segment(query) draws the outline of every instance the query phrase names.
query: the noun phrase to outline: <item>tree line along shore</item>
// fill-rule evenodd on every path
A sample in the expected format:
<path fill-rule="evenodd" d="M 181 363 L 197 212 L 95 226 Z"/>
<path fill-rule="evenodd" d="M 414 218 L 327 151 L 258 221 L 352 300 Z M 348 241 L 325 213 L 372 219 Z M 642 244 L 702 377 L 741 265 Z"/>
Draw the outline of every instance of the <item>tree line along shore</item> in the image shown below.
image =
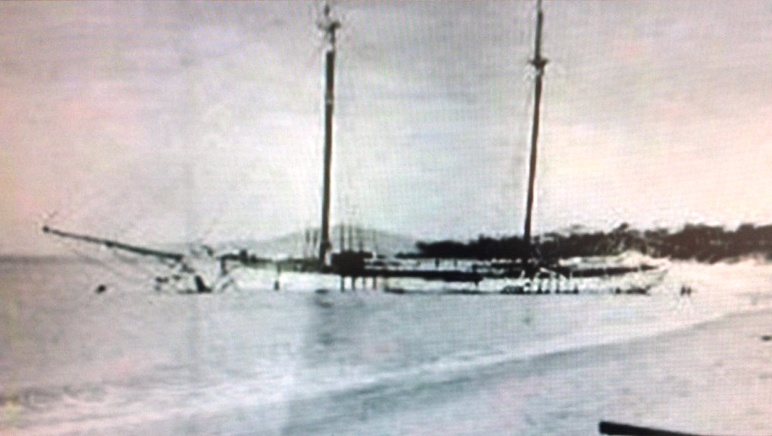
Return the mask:
<path fill-rule="evenodd" d="M 675 231 L 663 228 L 648 230 L 638 230 L 625 223 L 608 232 L 598 231 L 572 231 L 568 233 L 553 232 L 534 237 L 532 246 L 545 259 L 561 259 L 583 256 L 607 256 L 618 255 L 628 251 L 635 251 L 654 257 L 689 260 L 711 263 L 751 255 L 759 255 L 772 261 L 772 225 L 757 226 L 753 224 L 743 224 L 732 230 L 723 227 L 700 224 L 688 224 Z M 481 235 L 476 239 L 464 242 L 456 240 L 420 241 L 416 243 L 416 252 L 397 254 L 402 258 L 460 258 L 484 260 L 527 257 L 532 249 L 523 238 L 516 236 L 493 237 Z"/>

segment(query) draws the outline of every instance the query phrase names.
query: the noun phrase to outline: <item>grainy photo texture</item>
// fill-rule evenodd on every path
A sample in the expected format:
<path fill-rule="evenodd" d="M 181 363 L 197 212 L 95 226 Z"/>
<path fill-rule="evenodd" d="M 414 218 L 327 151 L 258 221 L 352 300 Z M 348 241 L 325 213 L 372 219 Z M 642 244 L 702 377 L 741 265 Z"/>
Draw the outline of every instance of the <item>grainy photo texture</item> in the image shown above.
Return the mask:
<path fill-rule="evenodd" d="M 772 435 L 772 1 L 522 0 L 442 1 L 353 0 L 349 1 L 81 1 L 0 3 L 0 392 L 0 435 L 600 435 Z"/>

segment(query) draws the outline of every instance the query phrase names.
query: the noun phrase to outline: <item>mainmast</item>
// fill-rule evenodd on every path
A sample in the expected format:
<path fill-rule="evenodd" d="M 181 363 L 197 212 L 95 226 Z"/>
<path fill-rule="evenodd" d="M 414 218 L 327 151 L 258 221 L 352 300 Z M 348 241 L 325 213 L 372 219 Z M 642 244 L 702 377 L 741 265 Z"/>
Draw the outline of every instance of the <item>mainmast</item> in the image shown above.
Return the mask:
<path fill-rule="evenodd" d="M 543 22 L 543 13 L 541 7 L 541 0 L 537 0 L 537 15 L 535 39 L 534 55 L 530 62 L 536 71 L 534 97 L 533 121 L 531 135 L 531 148 L 529 172 L 528 189 L 524 230 L 524 240 L 531 251 L 531 225 L 536 171 L 537 155 L 537 143 L 539 131 L 541 96 L 542 92 L 544 71 L 548 60 L 541 56 L 541 37 Z"/>
<path fill-rule="evenodd" d="M 331 17 L 329 4 L 325 4 L 323 10 L 323 18 L 317 23 L 319 28 L 323 31 L 327 46 L 325 60 L 325 72 L 326 70 L 324 101 L 325 101 L 324 140 L 323 200 L 322 205 L 321 234 L 319 249 L 319 266 L 322 270 L 326 265 L 327 254 L 332 247 L 330 240 L 329 233 L 330 194 L 332 149 L 332 138 L 334 95 L 334 73 L 336 46 L 336 31 L 341 25 L 337 19 Z"/>

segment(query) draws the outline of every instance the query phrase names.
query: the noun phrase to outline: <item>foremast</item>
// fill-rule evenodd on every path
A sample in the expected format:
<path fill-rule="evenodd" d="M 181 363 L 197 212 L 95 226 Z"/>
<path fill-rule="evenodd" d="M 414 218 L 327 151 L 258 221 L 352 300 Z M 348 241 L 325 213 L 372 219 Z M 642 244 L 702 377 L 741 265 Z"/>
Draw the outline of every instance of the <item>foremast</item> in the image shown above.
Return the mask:
<path fill-rule="evenodd" d="M 325 54 L 325 81 L 324 102 L 325 108 L 324 129 L 324 154 L 323 187 L 321 230 L 318 258 L 320 271 L 327 267 L 327 256 L 332 247 L 329 232 L 330 195 L 332 152 L 332 139 L 334 96 L 334 80 L 336 45 L 336 31 L 341 25 L 340 21 L 332 17 L 329 4 L 325 4 L 323 8 L 323 16 L 316 25 L 323 31 L 327 46 Z"/>

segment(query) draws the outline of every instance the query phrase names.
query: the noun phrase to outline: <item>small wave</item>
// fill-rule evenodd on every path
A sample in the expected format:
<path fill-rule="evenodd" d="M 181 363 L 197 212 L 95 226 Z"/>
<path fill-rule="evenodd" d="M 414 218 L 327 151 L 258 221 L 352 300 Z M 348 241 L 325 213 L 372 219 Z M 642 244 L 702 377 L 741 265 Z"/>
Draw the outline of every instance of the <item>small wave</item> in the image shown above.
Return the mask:
<path fill-rule="evenodd" d="M 107 396 L 107 390 L 104 386 L 98 385 L 87 385 L 83 386 L 65 386 L 62 390 L 65 396 L 65 399 L 75 400 L 80 402 L 95 403 L 99 403 L 104 402 Z"/>
<path fill-rule="evenodd" d="M 107 394 L 105 387 L 98 385 L 68 386 L 57 387 L 29 387 L 14 391 L 0 392 L 0 408 L 14 407 L 24 410 L 34 411 L 38 412 L 51 410 L 66 402 L 91 403 L 99 403 L 104 402 Z"/>
<path fill-rule="evenodd" d="M 55 404 L 61 401 L 65 394 L 62 389 L 37 388 L 33 387 L 24 389 L 17 392 L 0 393 L 0 407 L 20 407 L 25 410 L 42 410 L 49 409 Z"/>

